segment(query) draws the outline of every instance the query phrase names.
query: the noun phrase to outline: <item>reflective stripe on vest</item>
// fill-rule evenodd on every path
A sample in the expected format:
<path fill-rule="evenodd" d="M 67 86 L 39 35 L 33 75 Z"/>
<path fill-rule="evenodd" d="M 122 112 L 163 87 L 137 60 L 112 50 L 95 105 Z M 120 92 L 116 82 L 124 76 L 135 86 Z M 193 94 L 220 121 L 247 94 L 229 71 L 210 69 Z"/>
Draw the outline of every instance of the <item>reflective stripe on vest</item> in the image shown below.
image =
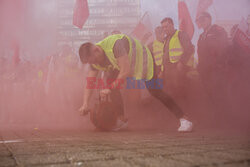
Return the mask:
<path fill-rule="evenodd" d="M 179 37 L 178 38 L 179 31 L 177 30 L 170 40 L 169 45 L 169 58 L 171 63 L 176 63 L 180 60 L 181 56 L 183 53 L 183 49 L 180 42 Z"/>
<path fill-rule="evenodd" d="M 163 55 L 164 43 L 161 42 L 157 40 L 156 39 L 153 43 L 153 55 L 155 62 L 155 63 L 157 66 L 161 66 L 161 71 L 163 71 Z"/>
<path fill-rule="evenodd" d="M 108 37 L 96 44 L 96 45 L 101 47 L 104 51 L 111 64 L 107 67 L 101 67 L 100 65 L 96 65 L 92 64 L 93 67 L 98 70 L 106 71 L 113 70 L 115 69 L 120 70 L 120 68 L 117 63 L 117 61 L 114 55 L 113 50 L 114 45 L 116 41 L 125 37 L 128 39 L 129 43 L 129 55 L 128 53 L 130 64 L 130 68 L 132 73 L 134 74 L 131 76 L 138 80 L 139 79 L 143 79 L 150 80 L 153 76 L 153 59 L 151 54 L 148 48 L 144 46 L 137 40 L 121 34 L 116 34 L 114 35 L 108 36 Z"/>
<path fill-rule="evenodd" d="M 179 31 L 177 30 L 171 39 L 169 43 L 169 58 L 171 63 L 176 63 L 180 60 L 181 56 L 183 53 L 183 49 L 180 42 L 179 37 L 178 38 Z M 189 59 L 186 65 L 190 67 L 195 68 L 194 52 Z"/>
<path fill-rule="evenodd" d="M 144 46 L 136 39 L 126 36 L 129 42 L 130 50 L 129 55 L 131 72 L 132 70 L 133 74 L 132 76 L 137 80 L 142 79 L 150 80 L 153 76 L 153 59 L 151 53 L 148 48 Z"/>

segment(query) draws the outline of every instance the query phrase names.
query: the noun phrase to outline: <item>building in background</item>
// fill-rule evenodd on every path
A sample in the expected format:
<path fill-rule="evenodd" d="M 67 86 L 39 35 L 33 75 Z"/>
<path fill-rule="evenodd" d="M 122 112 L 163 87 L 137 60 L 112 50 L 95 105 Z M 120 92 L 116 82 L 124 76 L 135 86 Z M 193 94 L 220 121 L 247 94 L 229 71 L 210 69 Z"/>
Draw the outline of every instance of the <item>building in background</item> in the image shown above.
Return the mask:
<path fill-rule="evenodd" d="M 58 22 L 58 37 L 57 35 L 58 44 L 62 44 L 66 43 L 72 45 L 76 50 L 80 45 L 80 44 L 87 41 L 96 42 L 104 38 L 105 32 L 110 34 L 114 30 L 118 30 L 123 33 L 129 34 L 137 24 L 141 17 L 141 6 L 139 0 L 88 0 L 89 11 L 90 15 L 84 26 L 82 30 L 79 29 L 72 24 L 74 4 L 75 1 L 63 0 L 57 0 Z"/>

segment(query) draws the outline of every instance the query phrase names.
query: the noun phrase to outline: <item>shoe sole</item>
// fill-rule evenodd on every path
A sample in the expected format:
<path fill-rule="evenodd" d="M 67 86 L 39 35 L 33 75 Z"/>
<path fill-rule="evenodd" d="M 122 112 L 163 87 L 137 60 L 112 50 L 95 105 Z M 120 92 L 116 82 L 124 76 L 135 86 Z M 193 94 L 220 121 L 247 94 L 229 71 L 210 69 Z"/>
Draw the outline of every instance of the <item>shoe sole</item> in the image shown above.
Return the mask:
<path fill-rule="evenodd" d="M 128 122 L 125 123 L 121 126 L 112 130 L 113 131 L 117 131 L 127 128 L 128 124 Z"/>

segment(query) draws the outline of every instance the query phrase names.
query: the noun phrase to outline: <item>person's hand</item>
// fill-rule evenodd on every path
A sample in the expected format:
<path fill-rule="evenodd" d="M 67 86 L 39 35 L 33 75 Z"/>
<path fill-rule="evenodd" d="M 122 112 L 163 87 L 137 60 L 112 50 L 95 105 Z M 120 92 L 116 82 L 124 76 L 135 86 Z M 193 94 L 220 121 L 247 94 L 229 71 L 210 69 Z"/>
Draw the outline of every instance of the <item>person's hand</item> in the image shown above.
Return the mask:
<path fill-rule="evenodd" d="M 90 108 L 89 108 L 88 104 L 83 104 L 79 109 L 78 111 L 80 112 L 80 115 L 84 116 L 88 114 L 90 112 Z"/>
<path fill-rule="evenodd" d="M 104 101 L 107 96 L 111 93 L 111 90 L 109 89 L 104 89 L 100 91 L 100 96 L 102 101 Z"/>

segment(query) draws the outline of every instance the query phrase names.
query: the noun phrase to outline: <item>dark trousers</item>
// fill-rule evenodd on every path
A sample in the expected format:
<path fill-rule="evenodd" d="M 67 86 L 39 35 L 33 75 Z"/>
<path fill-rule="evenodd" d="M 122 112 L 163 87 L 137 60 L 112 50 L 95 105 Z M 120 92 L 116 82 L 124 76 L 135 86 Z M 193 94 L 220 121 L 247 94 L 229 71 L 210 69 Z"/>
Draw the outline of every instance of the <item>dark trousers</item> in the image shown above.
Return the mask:
<path fill-rule="evenodd" d="M 119 89 L 112 89 L 111 91 L 110 98 L 111 100 L 114 104 L 115 109 L 119 118 L 119 116 L 124 116 L 124 106 L 122 97 L 121 93 Z"/>
<path fill-rule="evenodd" d="M 183 65 L 183 69 L 179 71 L 177 68 L 177 63 L 169 63 L 171 62 L 167 63 L 166 64 L 165 68 L 167 69 L 164 73 L 164 83 L 165 85 L 164 90 L 170 94 L 172 96 L 179 99 L 186 99 L 188 90 L 190 85 L 190 81 L 187 77 L 187 72 L 190 70 L 188 66 Z"/>
<path fill-rule="evenodd" d="M 183 111 L 182 110 L 178 104 L 174 101 L 174 99 L 161 89 L 155 89 L 147 87 L 148 90 L 151 95 L 156 98 L 164 104 L 178 119 L 182 118 L 184 115 Z M 124 106 L 122 97 L 121 93 L 119 89 L 111 89 L 111 92 L 110 97 L 112 101 L 113 102 L 114 102 L 116 110 L 119 116 L 123 116 L 124 114 Z M 106 78 L 109 78 L 114 79 L 118 77 L 119 71 L 110 71 L 106 76 Z M 155 71 L 153 78 L 152 79 L 152 80 L 146 81 L 145 85 L 146 84 L 147 86 L 147 82 L 151 82 L 153 79 L 155 80 L 157 79 L 157 75 Z"/>
<path fill-rule="evenodd" d="M 209 99 L 217 109 L 222 110 L 224 110 L 227 105 L 228 107 L 228 100 L 227 102 L 228 93 L 227 95 L 228 83 L 226 78 L 225 76 L 227 75 L 220 70 L 221 69 L 211 68 L 213 70 L 207 70 L 199 69 L 200 78 L 205 91 L 208 96 Z"/>
<path fill-rule="evenodd" d="M 178 104 L 177 106 L 177 104 L 171 96 L 165 92 L 164 91 L 163 89 L 152 89 L 148 87 L 147 88 L 148 90 L 151 95 L 163 103 L 176 117 L 177 118 L 179 119 L 183 117 L 184 115 L 183 111 L 182 110 Z M 154 71 L 154 75 L 152 79 L 153 80 L 154 78 L 154 80 L 158 79 L 157 73 L 155 72 Z M 146 84 L 147 86 L 147 82 L 151 83 L 151 80 L 147 81 L 146 80 Z"/>

